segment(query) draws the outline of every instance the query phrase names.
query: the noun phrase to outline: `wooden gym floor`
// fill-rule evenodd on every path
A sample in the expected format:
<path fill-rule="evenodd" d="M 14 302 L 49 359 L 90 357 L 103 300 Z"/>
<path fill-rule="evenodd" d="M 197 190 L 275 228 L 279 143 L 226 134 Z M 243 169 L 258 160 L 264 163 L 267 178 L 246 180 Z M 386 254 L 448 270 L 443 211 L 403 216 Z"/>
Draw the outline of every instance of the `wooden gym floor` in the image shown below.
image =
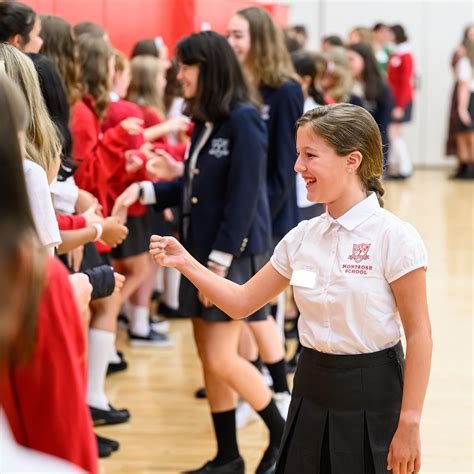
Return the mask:
<path fill-rule="evenodd" d="M 386 182 L 386 208 L 415 225 L 425 242 L 429 252 L 428 284 L 430 313 L 433 327 L 434 347 L 432 373 L 425 406 L 422 427 L 422 473 L 443 473 L 452 474 L 473 472 L 473 419 L 472 402 L 473 360 L 474 212 L 474 182 L 447 181 L 445 171 L 418 170 L 408 182 Z M 119 348 L 124 351 L 130 366 L 128 371 L 110 376 L 107 381 L 107 390 L 112 404 L 118 407 L 126 407 L 133 413 L 130 423 L 97 429 L 98 433 L 118 440 L 121 444 L 120 451 L 101 461 L 101 474 L 138 473 L 176 474 L 185 469 L 197 468 L 214 455 L 215 444 L 206 400 L 196 400 L 193 396 L 194 390 L 203 385 L 200 366 L 193 343 L 190 320 L 171 320 L 171 331 L 174 342 L 173 348 L 130 348 L 122 331 L 119 335 Z M 257 421 L 238 432 L 239 444 L 249 473 L 253 473 L 266 445 L 266 431 L 263 423 Z"/>

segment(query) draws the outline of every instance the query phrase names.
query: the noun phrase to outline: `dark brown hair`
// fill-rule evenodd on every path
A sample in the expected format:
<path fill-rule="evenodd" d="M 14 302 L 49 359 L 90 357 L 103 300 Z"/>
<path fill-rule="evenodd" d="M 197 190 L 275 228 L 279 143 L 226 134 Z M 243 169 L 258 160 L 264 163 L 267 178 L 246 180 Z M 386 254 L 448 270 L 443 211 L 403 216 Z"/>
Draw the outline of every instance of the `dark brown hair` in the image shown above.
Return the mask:
<path fill-rule="evenodd" d="M 104 120 L 109 103 L 109 94 L 111 86 L 108 67 L 109 61 L 114 53 L 110 45 L 103 38 L 97 37 L 88 34 L 84 34 L 78 37 L 79 55 L 83 95 L 89 96 L 93 99 L 94 105 L 94 110 L 99 120 Z"/>
<path fill-rule="evenodd" d="M 383 172 L 383 164 L 382 143 L 379 128 L 371 114 L 361 107 L 345 103 L 317 107 L 305 113 L 297 122 L 297 128 L 303 126 L 309 126 L 314 133 L 325 140 L 334 150 L 338 156 L 345 156 L 355 151 L 362 153 L 362 161 L 356 172 L 367 192 L 374 191 L 382 208 L 384 191 L 380 180 Z"/>
<path fill-rule="evenodd" d="M 41 16 L 42 26 L 40 35 L 43 40 L 43 44 L 41 48 L 40 53 L 50 58 L 56 66 L 62 79 L 70 105 L 73 105 L 81 96 L 81 91 L 79 75 L 79 59 L 77 45 L 75 35 L 70 24 L 58 17 L 52 16 Z"/>
<path fill-rule="evenodd" d="M 199 65 L 199 76 L 196 96 L 192 99 L 186 100 L 185 113 L 196 120 L 216 122 L 225 118 L 230 114 L 232 107 L 239 102 L 250 102 L 250 94 L 241 69 L 236 57 L 226 38 L 212 31 L 206 31 L 190 35 L 182 40 L 177 44 L 177 58 L 179 62 L 188 65 Z"/>

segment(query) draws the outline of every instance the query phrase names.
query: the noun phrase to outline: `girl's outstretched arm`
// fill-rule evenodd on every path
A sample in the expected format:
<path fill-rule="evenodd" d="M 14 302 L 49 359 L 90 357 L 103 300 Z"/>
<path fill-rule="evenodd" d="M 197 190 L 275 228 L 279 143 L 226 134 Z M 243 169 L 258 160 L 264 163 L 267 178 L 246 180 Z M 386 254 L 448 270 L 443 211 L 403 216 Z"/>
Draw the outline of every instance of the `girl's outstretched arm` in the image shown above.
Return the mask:
<path fill-rule="evenodd" d="M 218 307 L 233 319 L 242 319 L 255 312 L 284 290 L 290 281 L 275 270 L 269 262 L 244 285 L 237 284 L 217 275 L 202 265 L 188 253 L 184 247 L 175 239 L 171 237 L 164 237 L 153 235 L 150 242 L 150 253 L 158 265 L 174 267 L 193 283 L 198 289 L 202 293 L 210 299 L 212 303 Z"/>

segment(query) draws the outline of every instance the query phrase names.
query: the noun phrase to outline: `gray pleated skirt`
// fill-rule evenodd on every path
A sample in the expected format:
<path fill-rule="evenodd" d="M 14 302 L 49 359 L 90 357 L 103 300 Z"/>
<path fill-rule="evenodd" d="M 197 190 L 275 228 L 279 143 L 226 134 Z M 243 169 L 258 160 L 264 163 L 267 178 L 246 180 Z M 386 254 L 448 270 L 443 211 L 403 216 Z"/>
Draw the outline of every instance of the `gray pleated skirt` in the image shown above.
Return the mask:
<path fill-rule="evenodd" d="M 392 348 L 373 353 L 353 355 L 339 355 L 325 354 L 304 347 L 295 376 L 293 393 L 277 466 L 276 474 L 387 474 L 387 458 L 390 445 L 398 424 L 402 400 L 404 359 L 402 347 L 399 343 Z"/>

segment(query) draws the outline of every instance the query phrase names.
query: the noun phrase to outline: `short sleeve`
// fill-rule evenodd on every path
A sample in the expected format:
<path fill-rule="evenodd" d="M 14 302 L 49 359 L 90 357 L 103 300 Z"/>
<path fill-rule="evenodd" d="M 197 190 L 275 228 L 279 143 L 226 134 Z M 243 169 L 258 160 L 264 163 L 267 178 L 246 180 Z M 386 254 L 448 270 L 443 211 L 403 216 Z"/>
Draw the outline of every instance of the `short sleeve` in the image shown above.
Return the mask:
<path fill-rule="evenodd" d="M 459 61 L 457 65 L 456 70 L 458 80 L 465 82 L 470 82 L 473 74 L 471 65 L 468 58 L 466 57 L 462 57 Z"/>
<path fill-rule="evenodd" d="M 28 160 L 23 161 L 24 166 L 25 178 L 28 196 L 33 218 L 38 235 L 43 246 L 50 248 L 60 245 L 62 241 L 60 236 L 58 224 L 54 210 L 46 174 L 44 170 L 38 165 Z"/>
<path fill-rule="evenodd" d="M 270 260 L 272 265 L 281 275 L 290 280 L 293 272 L 291 261 L 292 263 L 292 257 L 295 253 L 301 244 L 306 226 L 308 221 L 302 221 L 299 225 L 288 232 L 282 240 L 278 243 Z"/>
<path fill-rule="evenodd" d="M 384 275 L 387 281 L 391 283 L 410 272 L 419 268 L 427 269 L 427 252 L 424 244 L 420 236 L 414 227 L 405 222 L 400 222 L 389 230 L 385 238 L 384 253 Z"/>

